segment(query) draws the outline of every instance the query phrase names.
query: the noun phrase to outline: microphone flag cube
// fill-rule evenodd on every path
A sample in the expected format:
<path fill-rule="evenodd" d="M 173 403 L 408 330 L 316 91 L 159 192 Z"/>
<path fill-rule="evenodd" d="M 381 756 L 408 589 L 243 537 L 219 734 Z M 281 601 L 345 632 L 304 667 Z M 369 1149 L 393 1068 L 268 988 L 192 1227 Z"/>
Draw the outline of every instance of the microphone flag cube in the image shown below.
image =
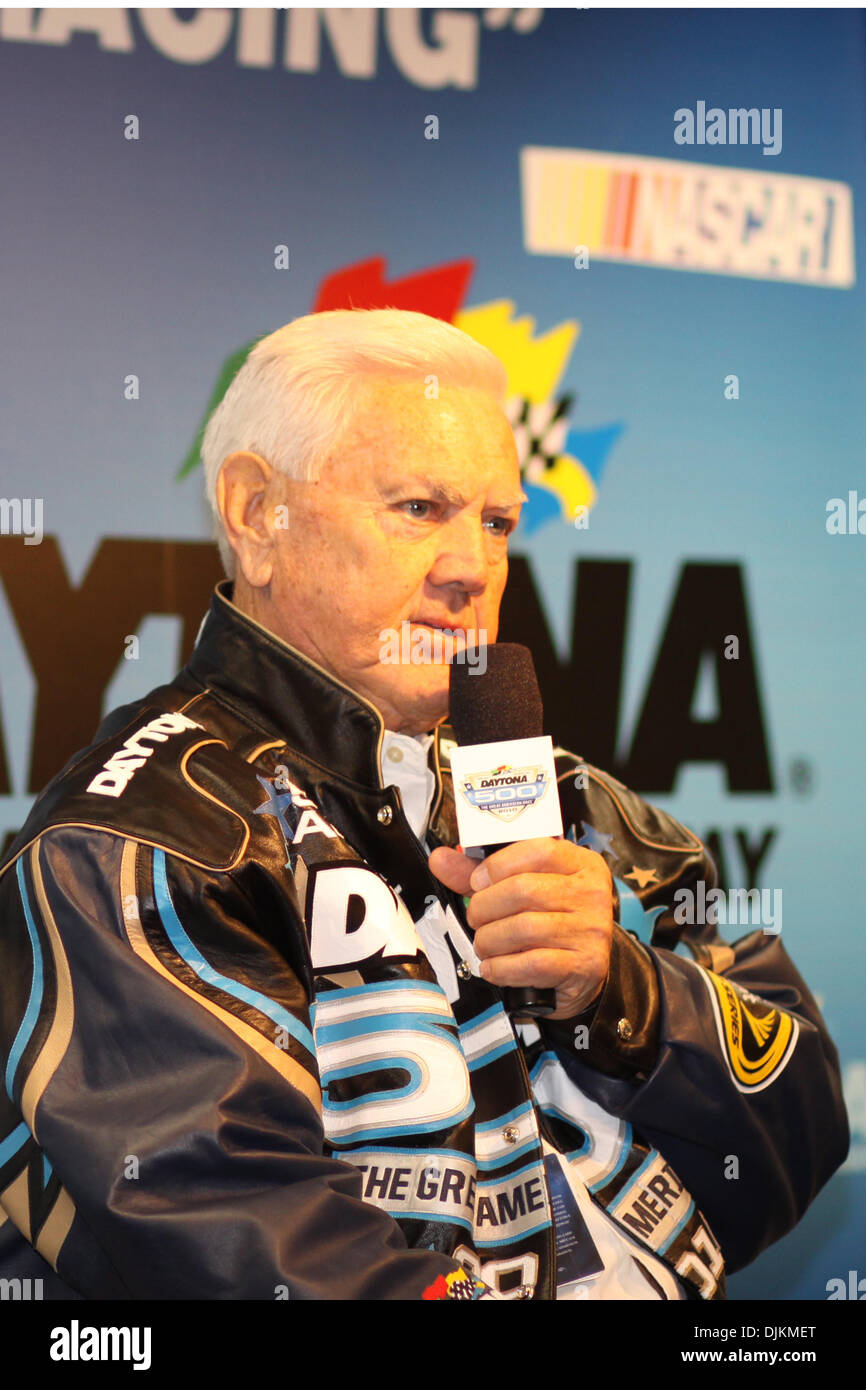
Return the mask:
<path fill-rule="evenodd" d="M 460 845 L 464 850 L 480 846 L 500 845 L 526 839 L 564 835 L 556 778 L 552 737 L 546 736 L 453 746 L 450 755 Z"/>

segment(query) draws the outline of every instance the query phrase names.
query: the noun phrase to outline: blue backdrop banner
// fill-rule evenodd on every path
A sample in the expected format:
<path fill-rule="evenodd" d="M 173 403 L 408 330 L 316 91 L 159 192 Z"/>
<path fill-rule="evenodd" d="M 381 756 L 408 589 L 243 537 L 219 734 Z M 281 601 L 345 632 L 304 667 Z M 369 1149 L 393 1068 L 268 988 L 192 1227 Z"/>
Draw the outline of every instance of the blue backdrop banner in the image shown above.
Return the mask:
<path fill-rule="evenodd" d="M 220 568 L 205 504 L 197 446 L 204 421 L 254 340 L 303 313 L 353 305 L 415 309 L 451 321 L 502 358 L 528 501 L 516 536 L 501 636 L 526 641 L 536 655 L 550 733 L 673 813 L 709 841 L 720 867 L 731 940 L 759 924 L 778 932 L 818 998 L 843 1061 L 852 1153 L 794 1232 L 729 1281 L 730 1298 L 819 1299 L 866 1294 L 866 1055 L 863 1004 L 866 476 L 863 465 L 866 302 L 861 278 L 866 84 L 863 13 L 857 11 L 299 10 L 68 9 L 0 10 L 2 482 L 0 486 L 0 840 L 10 841 L 38 790 L 91 735 L 102 713 L 169 678 L 189 653 Z M 638 901 L 621 881 L 625 925 L 648 935 Z"/>

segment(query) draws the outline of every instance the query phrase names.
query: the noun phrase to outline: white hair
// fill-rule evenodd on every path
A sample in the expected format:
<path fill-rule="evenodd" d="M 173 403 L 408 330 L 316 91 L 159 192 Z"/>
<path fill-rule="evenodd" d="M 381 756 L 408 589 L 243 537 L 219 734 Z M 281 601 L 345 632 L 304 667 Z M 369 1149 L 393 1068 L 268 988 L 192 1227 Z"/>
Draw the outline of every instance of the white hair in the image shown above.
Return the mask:
<path fill-rule="evenodd" d="M 420 380 L 433 375 L 439 384 L 480 389 L 494 395 L 504 408 L 508 376 L 502 362 L 487 348 L 448 322 L 422 313 L 391 308 L 371 309 L 357 308 L 317 312 L 296 319 L 255 343 L 208 422 L 201 445 L 207 499 L 213 512 L 215 535 L 227 576 L 235 578 L 235 556 L 224 531 L 216 500 L 217 477 L 225 457 L 236 451 L 252 451 L 290 478 L 314 481 L 327 454 L 336 447 L 360 400 L 363 381 L 374 375 Z"/>

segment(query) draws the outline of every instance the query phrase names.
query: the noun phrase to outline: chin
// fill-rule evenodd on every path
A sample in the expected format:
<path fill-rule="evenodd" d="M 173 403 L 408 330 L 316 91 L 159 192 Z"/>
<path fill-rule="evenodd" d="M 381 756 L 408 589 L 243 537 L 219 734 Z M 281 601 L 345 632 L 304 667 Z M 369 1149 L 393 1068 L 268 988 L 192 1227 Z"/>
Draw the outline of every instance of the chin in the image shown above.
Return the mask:
<path fill-rule="evenodd" d="M 389 692 L 389 704 L 401 717 L 401 731 L 408 733 L 427 733 L 448 716 L 449 704 L 450 666 L 444 666 L 442 675 L 438 680 L 420 688 L 416 685 Z"/>

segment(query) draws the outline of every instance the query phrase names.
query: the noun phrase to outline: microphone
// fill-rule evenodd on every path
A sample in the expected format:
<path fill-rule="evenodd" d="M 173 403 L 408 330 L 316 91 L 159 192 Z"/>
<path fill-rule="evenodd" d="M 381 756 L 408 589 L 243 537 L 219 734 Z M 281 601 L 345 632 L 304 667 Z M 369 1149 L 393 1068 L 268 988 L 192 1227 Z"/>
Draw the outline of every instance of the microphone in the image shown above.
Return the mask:
<path fill-rule="evenodd" d="M 516 740 L 543 738 L 543 707 L 532 655 L 528 648 L 518 644 L 502 643 L 476 649 L 474 655 L 484 654 L 485 659 L 472 666 L 452 659 L 450 675 L 450 721 L 459 747 L 482 744 L 501 744 L 499 755 L 487 759 L 491 766 L 520 757 L 520 749 L 506 746 Z M 551 988 L 503 987 L 503 999 L 507 1013 L 543 1017 L 555 1012 L 555 990 Z M 508 843 L 536 837 L 540 832 L 533 826 L 521 835 L 518 828 L 520 812 L 517 801 L 509 813 L 518 822 L 517 831 L 501 843 L 481 845 L 485 857 Z M 454 773 L 455 804 L 458 800 L 458 774 Z M 552 790 L 557 797 L 555 778 Z"/>

